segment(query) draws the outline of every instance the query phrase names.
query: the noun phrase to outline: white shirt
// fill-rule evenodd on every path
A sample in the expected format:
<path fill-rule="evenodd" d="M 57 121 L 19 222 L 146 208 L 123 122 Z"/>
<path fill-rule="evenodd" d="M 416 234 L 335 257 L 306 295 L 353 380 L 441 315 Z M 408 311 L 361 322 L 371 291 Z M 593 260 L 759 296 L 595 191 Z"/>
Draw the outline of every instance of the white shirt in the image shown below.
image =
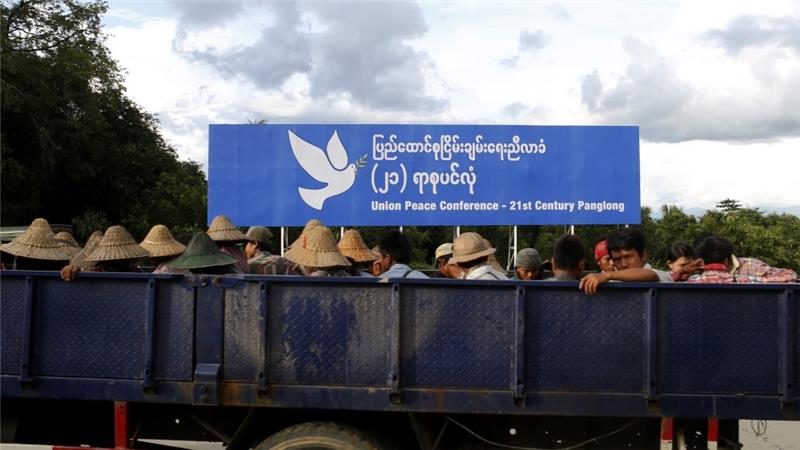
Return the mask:
<path fill-rule="evenodd" d="M 658 276 L 659 280 L 659 282 L 666 282 L 670 283 L 674 282 L 674 281 L 671 276 L 668 272 L 656 269 L 653 269 L 649 263 L 645 264 L 644 268 L 652 270 Z"/>
<path fill-rule="evenodd" d="M 508 278 L 505 274 L 494 269 L 491 265 L 485 264 L 472 269 L 463 276 L 463 279 L 474 280 L 507 280 Z"/>

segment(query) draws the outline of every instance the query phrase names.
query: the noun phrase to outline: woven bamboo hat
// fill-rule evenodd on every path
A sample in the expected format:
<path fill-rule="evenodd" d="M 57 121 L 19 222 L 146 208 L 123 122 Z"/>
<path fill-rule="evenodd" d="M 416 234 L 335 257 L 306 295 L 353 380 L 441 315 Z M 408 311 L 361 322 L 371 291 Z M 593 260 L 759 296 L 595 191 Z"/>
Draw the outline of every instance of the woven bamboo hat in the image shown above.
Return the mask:
<path fill-rule="evenodd" d="M 86 257 L 94 251 L 102 240 L 103 234 L 99 231 L 95 231 L 90 236 L 83 248 L 70 259 L 70 264 L 79 266 L 83 269 L 89 269 L 94 264 L 87 263 Z"/>
<path fill-rule="evenodd" d="M 371 262 L 378 259 L 369 249 L 358 231 L 354 229 L 350 229 L 345 232 L 338 244 L 338 248 L 343 255 L 358 263 L 365 262 Z"/>
<path fill-rule="evenodd" d="M 196 269 L 232 265 L 237 261 L 234 257 L 224 254 L 206 233 L 198 231 L 193 236 L 182 255 L 167 263 L 168 267 L 176 269 Z"/>
<path fill-rule="evenodd" d="M 308 267 L 321 268 L 343 266 L 351 266 L 350 262 L 342 254 L 337 247 L 335 239 L 330 229 L 324 226 L 318 226 L 311 229 L 299 238 L 297 244 L 288 250 L 285 254 L 285 258 L 299 265 Z"/>
<path fill-rule="evenodd" d="M 33 259 L 57 261 L 64 261 L 69 259 L 70 255 L 59 244 L 56 240 L 51 228 L 46 220 L 41 218 L 37 218 L 31 224 L 24 233 L 18 236 L 11 242 L 0 246 L 1 251 L 17 256 Z"/>
<path fill-rule="evenodd" d="M 128 231 L 122 225 L 115 225 L 108 228 L 104 234 L 103 238 L 94 251 L 86 257 L 86 261 L 94 262 L 123 260 L 140 258 L 149 256 L 149 252 L 136 243 Z"/>
<path fill-rule="evenodd" d="M 56 240 L 61 244 L 67 244 L 72 247 L 80 248 L 80 244 L 76 241 L 71 233 L 67 231 L 61 231 L 54 236 Z"/>
<path fill-rule="evenodd" d="M 166 226 L 159 224 L 152 227 L 143 241 L 139 245 L 150 253 L 150 257 L 167 257 L 180 255 L 187 248 L 176 240 Z"/>
<path fill-rule="evenodd" d="M 453 245 L 453 255 L 447 263 L 454 264 L 472 261 L 495 253 L 496 249 L 491 247 L 488 241 L 475 232 L 468 232 L 462 234 L 455 239 Z"/>
<path fill-rule="evenodd" d="M 67 231 L 63 231 L 55 234 L 55 238 L 58 243 L 67 254 L 71 257 L 75 255 L 80 252 L 81 248 L 77 241 L 74 238 L 71 233 Z"/>
<path fill-rule="evenodd" d="M 217 215 L 212 221 L 207 233 L 214 242 L 243 242 L 249 240 L 232 222 L 226 215 Z"/>
<path fill-rule="evenodd" d="M 295 241 L 290 244 L 288 248 L 290 249 L 300 242 L 301 242 L 303 238 L 309 230 L 320 226 L 324 226 L 322 222 L 316 219 L 310 219 L 306 224 L 303 230 L 300 235 Z"/>

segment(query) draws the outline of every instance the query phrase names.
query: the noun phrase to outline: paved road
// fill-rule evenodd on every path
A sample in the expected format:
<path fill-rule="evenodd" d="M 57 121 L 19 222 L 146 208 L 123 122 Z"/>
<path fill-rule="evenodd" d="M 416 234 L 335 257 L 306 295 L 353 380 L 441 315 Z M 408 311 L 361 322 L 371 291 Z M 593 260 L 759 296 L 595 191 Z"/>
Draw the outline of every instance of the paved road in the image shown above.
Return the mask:
<path fill-rule="evenodd" d="M 744 420 L 739 422 L 740 430 L 740 439 L 746 450 L 800 450 L 800 422 L 772 421 L 763 422 Z M 225 450 L 221 443 L 211 442 L 171 441 L 151 441 L 162 444 L 185 448 L 192 450 Z M 39 446 L 8 444 L 0 444 L 0 450 L 50 450 L 50 446 Z"/>

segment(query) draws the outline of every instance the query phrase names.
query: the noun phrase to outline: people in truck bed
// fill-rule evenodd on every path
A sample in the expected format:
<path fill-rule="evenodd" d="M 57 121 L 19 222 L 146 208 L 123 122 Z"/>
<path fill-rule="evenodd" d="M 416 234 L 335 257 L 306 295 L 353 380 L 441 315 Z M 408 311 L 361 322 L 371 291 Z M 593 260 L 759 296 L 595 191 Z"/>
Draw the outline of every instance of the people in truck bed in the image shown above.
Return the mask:
<path fill-rule="evenodd" d="M 18 236 L 11 242 L 0 246 L 0 251 L 13 256 L 10 269 L 25 270 L 58 270 L 70 259 L 70 255 L 56 240 L 49 223 L 44 218 L 36 218 L 24 233 Z"/>
<path fill-rule="evenodd" d="M 515 273 L 512 279 L 519 280 L 536 280 L 539 275 L 539 269 L 542 264 L 542 259 L 538 251 L 533 248 L 524 248 L 517 253 L 515 260 Z"/>
<path fill-rule="evenodd" d="M 377 260 L 378 256 L 372 253 L 365 243 L 360 233 L 354 229 L 348 229 L 342 236 L 337 246 L 341 253 L 347 258 L 351 265 L 347 270 L 351 276 L 375 278 L 368 271 L 373 262 Z"/>
<path fill-rule="evenodd" d="M 351 276 L 346 270 L 351 264 L 339 250 L 332 232 L 324 224 L 306 231 L 285 254 L 286 259 L 300 266 L 303 272 L 313 277 L 347 277 Z"/>
<path fill-rule="evenodd" d="M 428 278 L 426 275 L 409 267 L 412 251 L 410 242 L 406 236 L 398 231 L 391 231 L 382 238 L 378 246 L 380 257 L 373 265 L 374 272 L 382 279 L 395 278 Z"/>
<path fill-rule="evenodd" d="M 581 239 L 577 236 L 570 234 L 564 234 L 556 240 L 551 261 L 553 276 L 544 280 L 546 281 L 576 281 L 580 280 L 585 268 L 585 261 L 584 256 L 585 248 Z"/>
<path fill-rule="evenodd" d="M 696 249 L 697 256 L 703 261 L 702 273 L 690 276 L 686 282 L 695 283 L 779 283 L 796 282 L 798 278 L 797 273 L 789 269 L 774 268 L 756 258 L 738 258 L 738 267 L 735 267 L 733 256 L 734 247 L 732 243 L 723 237 L 711 235 L 703 240 Z"/>
<path fill-rule="evenodd" d="M 155 268 L 152 273 L 180 273 L 170 269 L 167 265 L 167 263 L 184 252 L 186 247 L 175 239 L 169 230 L 165 225 L 158 224 L 152 227 L 145 238 L 139 245 L 150 253 L 150 258 Z"/>
<path fill-rule="evenodd" d="M 674 281 L 684 281 L 693 274 L 688 270 L 695 268 L 699 269 L 701 262 L 695 258 L 695 253 L 693 248 L 688 244 L 682 241 L 675 241 L 670 247 L 667 265 L 670 269 L 669 273 Z"/>
<path fill-rule="evenodd" d="M 186 271 L 187 273 L 198 274 L 211 274 L 218 275 L 239 273 L 235 265 L 237 261 L 235 258 L 222 252 L 214 241 L 204 232 L 198 230 L 193 236 L 182 255 L 167 263 L 168 269 L 172 272 Z"/>
<path fill-rule="evenodd" d="M 85 256 L 85 262 L 91 265 L 81 265 L 71 264 L 61 269 L 61 276 L 63 280 L 68 281 L 74 280 L 78 272 L 85 270 L 97 272 L 140 272 L 135 262 L 142 258 L 149 257 L 149 252 L 136 243 L 128 231 L 122 225 L 115 225 L 108 228 L 94 250 Z"/>
<path fill-rule="evenodd" d="M 594 255 L 595 261 L 598 267 L 601 272 L 609 272 L 614 270 L 613 262 L 607 248 L 607 242 L 608 241 L 604 240 L 598 243 L 597 243 L 594 249 Z"/>
<path fill-rule="evenodd" d="M 489 256 L 495 253 L 496 249 L 491 247 L 488 241 L 475 232 L 468 232 L 462 234 L 455 239 L 453 245 L 453 255 L 449 261 L 450 264 L 456 264 L 465 272 L 461 278 L 471 280 L 508 280 L 507 276 L 502 272 L 493 267 L 489 262 Z"/>
<path fill-rule="evenodd" d="M 298 266 L 285 258 L 278 255 L 270 254 L 267 250 L 269 241 L 272 237 L 272 233 L 268 228 L 261 226 L 251 226 L 248 230 L 246 234 L 248 241 L 245 247 L 245 254 L 248 259 L 248 263 L 250 267 L 250 273 L 264 275 L 302 275 L 302 272 Z"/>
<path fill-rule="evenodd" d="M 453 264 L 448 264 L 453 252 L 452 248 L 454 244 L 448 242 L 438 246 L 435 250 L 434 255 L 434 265 L 443 278 L 447 278 L 456 279 L 460 278 L 462 272 L 458 266 Z"/>
<path fill-rule="evenodd" d="M 59 245 L 64 249 L 67 254 L 71 257 L 80 252 L 81 248 L 78 242 L 76 241 L 71 233 L 67 231 L 61 231 L 54 236 Z"/>
<path fill-rule="evenodd" d="M 624 228 L 611 233 L 606 241 L 606 246 L 611 257 L 614 269 L 613 271 L 586 275 L 581 280 L 579 286 L 586 294 L 593 295 L 602 284 L 611 281 L 650 281 L 673 282 L 672 277 L 666 272 L 654 269 L 647 262 L 649 254 L 646 247 L 645 236 L 637 228 Z"/>
<path fill-rule="evenodd" d="M 222 252 L 236 259 L 235 267 L 239 273 L 246 274 L 250 273 L 250 267 L 246 257 L 237 244 L 243 244 L 248 241 L 247 237 L 236 227 L 226 215 L 217 215 L 212 221 L 207 232 L 210 237 L 217 245 Z"/>

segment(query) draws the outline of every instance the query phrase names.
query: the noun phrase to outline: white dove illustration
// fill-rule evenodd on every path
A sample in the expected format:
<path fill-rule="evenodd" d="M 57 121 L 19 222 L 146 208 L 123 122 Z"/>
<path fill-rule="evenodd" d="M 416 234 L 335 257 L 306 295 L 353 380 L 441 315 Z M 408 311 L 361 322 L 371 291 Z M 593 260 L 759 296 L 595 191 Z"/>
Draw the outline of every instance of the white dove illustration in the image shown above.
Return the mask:
<path fill-rule="evenodd" d="M 288 133 L 291 147 L 297 161 L 308 174 L 319 182 L 326 183 L 328 186 L 318 189 L 298 188 L 299 194 L 306 204 L 315 209 L 321 210 L 326 199 L 345 192 L 354 184 L 357 168 L 356 164 L 348 164 L 348 155 L 335 130 L 327 145 L 327 155 L 318 147 L 302 139 L 289 130 Z"/>

